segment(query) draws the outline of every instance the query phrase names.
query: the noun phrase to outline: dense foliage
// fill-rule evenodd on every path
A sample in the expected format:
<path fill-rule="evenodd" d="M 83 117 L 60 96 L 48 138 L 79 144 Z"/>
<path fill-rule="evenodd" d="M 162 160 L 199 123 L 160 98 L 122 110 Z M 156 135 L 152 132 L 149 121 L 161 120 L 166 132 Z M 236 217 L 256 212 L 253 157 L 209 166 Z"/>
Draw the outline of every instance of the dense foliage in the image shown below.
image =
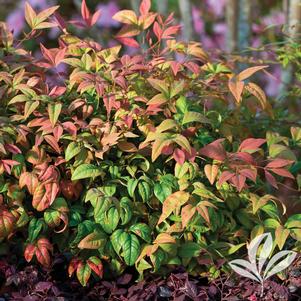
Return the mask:
<path fill-rule="evenodd" d="M 247 241 L 268 230 L 275 235 L 275 248 L 282 249 L 287 245 L 291 248 L 300 249 L 301 214 L 295 214 L 286 220 L 283 216 L 286 209 L 275 193 L 284 179 L 294 179 L 301 165 L 296 163 L 301 141 L 301 127 L 281 128 L 281 135 L 272 129 L 265 133 L 260 120 L 274 120 L 273 110 L 260 86 L 248 80 L 253 74 L 264 71 L 269 66 L 253 66 L 236 75 L 226 63 L 212 61 L 197 42 L 182 43 L 175 39 L 181 27 L 174 24 L 172 14 L 165 19 L 156 13 L 150 12 L 150 1 L 143 0 L 140 7 L 140 15 L 128 10 L 116 13 L 114 19 L 125 24 L 115 39 L 121 43 L 138 49 L 134 55 L 122 54 L 122 45 L 104 49 L 91 39 L 82 40 L 71 34 L 72 26 L 77 25 L 89 28 L 98 20 L 100 13 L 91 14 L 83 0 L 82 7 L 82 22 L 66 22 L 56 12 L 56 6 L 37 13 L 27 3 L 25 16 L 30 29 L 21 41 L 15 41 L 4 23 L 1 24 L 0 151 L 0 227 L 1 253 L 23 253 L 27 262 L 36 260 L 47 269 L 51 268 L 53 255 L 64 254 L 69 260 L 68 272 L 71 276 L 75 273 L 82 286 L 86 284 L 92 274 L 96 277 L 121 274 L 127 266 L 135 266 L 141 277 L 148 271 L 164 274 L 181 264 L 189 273 L 216 277 L 222 269 L 227 270 L 226 261 L 245 249 Z M 45 29 L 57 26 L 62 30 L 57 48 L 48 49 L 40 44 L 42 58 L 33 57 L 26 41 L 36 39 Z M 57 71 L 60 63 L 69 66 L 64 74 Z"/>

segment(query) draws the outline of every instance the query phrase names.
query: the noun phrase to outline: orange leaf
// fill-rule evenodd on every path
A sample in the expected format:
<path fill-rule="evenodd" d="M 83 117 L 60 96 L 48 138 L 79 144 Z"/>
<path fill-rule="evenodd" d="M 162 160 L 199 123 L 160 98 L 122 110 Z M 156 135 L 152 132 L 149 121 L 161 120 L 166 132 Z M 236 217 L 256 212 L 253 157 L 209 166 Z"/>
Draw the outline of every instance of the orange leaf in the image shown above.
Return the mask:
<path fill-rule="evenodd" d="M 190 196 L 189 193 L 182 191 L 178 191 L 172 194 L 167 197 L 163 204 L 162 213 L 159 219 L 158 224 L 159 224 L 169 217 L 170 214 L 174 211 L 178 209 L 188 201 Z"/>
<path fill-rule="evenodd" d="M 242 81 L 248 78 L 254 74 L 255 73 L 259 71 L 268 67 L 267 65 L 263 66 L 256 66 L 248 68 L 244 70 L 237 75 L 237 79 L 240 81 Z"/>
<path fill-rule="evenodd" d="M 229 89 L 234 97 L 237 103 L 240 103 L 241 101 L 241 97 L 243 90 L 244 86 L 244 82 L 240 81 L 236 81 L 238 80 L 232 78 L 232 79 L 229 80 L 228 85 Z"/>
<path fill-rule="evenodd" d="M 171 243 L 176 243 L 176 240 L 170 235 L 166 233 L 162 233 L 160 234 L 156 237 L 156 238 L 154 242 L 154 244 L 158 244 Z"/>
<path fill-rule="evenodd" d="M 218 173 L 218 167 L 217 165 L 213 165 L 207 164 L 206 166 L 205 164 L 204 170 L 205 174 L 209 181 L 212 186 L 213 184 L 214 183 Z"/>
<path fill-rule="evenodd" d="M 185 228 L 189 222 L 191 218 L 192 218 L 196 211 L 196 207 L 192 206 L 191 204 L 187 204 L 187 205 L 183 207 L 181 211 L 182 223 L 182 227 Z"/>

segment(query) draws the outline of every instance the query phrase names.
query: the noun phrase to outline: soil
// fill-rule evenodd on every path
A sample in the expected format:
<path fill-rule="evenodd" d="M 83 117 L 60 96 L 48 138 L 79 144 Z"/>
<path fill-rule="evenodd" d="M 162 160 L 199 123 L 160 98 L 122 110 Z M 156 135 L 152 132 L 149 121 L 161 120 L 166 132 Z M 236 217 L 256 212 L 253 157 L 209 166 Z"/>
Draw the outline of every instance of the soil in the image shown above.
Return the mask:
<path fill-rule="evenodd" d="M 37 301 L 41 300 L 48 301 L 65 301 L 74 300 L 85 301 L 96 300 L 100 301 L 104 300 L 109 301 L 158 301 L 162 300 L 189 301 L 189 300 L 198 301 L 208 300 L 213 301 L 236 301 L 240 300 L 253 301 L 280 301 L 301 300 L 301 257 L 288 269 L 285 281 L 280 281 L 277 277 L 265 282 L 263 297 L 260 297 L 261 288 L 259 284 L 246 278 L 242 278 L 235 274 L 228 276 L 224 275 L 213 281 L 209 282 L 204 278 L 191 277 L 184 271 L 179 270 L 175 271 L 165 278 L 153 276 L 137 283 L 134 275 L 128 271 L 114 281 L 108 281 L 104 280 L 96 282 L 90 281 L 87 287 L 82 287 L 75 278 L 70 278 L 65 274 L 62 261 L 57 260 L 53 266 L 52 271 L 46 271 L 35 265 L 26 265 L 17 267 L 13 265 L 9 265 L 5 259 L 0 259 L 0 301 L 8 300 L 23 301 Z"/>

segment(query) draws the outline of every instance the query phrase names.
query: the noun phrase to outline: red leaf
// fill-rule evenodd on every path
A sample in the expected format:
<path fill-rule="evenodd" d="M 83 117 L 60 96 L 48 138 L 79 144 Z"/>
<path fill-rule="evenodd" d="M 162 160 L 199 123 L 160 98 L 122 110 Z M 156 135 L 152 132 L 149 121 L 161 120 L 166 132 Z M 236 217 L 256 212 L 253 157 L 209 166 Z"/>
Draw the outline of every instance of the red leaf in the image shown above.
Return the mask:
<path fill-rule="evenodd" d="M 184 151 L 178 148 L 176 148 L 173 153 L 173 157 L 178 164 L 183 165 L 185 161 L 185 155 Z"/>
<path fill-rule="evenodd" d="M 153 26 L 153 29 L 154 33 L 159 41 L 161 40 L 163 31 L 160 27 L 158 22 L 155 22 Z"/>
<path fill-rule="evenodd" d="M 151 1 L 149 0 L 143 0 L 141 3 L 139 10 L 142 16 L 143 15 L 144 15 L 148 13 L 151 7 Z"/>
<path fill-rule="evenodd" d="M 274 176 L 266 170 L 265 171 L 265 177 L 268 182 L 274 187 L 277 189 L 278 189 L 277 181 L 276 180 Z"/>
<path fill-rule="evenodd" d="M 256 182 L 257 174 L 257 170 L 251 169 L 242 169 L 244 170 L 240 170 L 239 173 L 247 178 L 248 178 L 254 182 Z"/>
<path fill-rule="evenodd" d="M 180 26 L 176 25 L 177 26 L 172 26 L 168 28 L 165 30 L 164 31 L 162 35 L 163 40 L 164 39 L 168 39 L 173 37 L 171 36 L 177 34 L 180 29 Z"/>
<path fill-rule="evenodd" d="M 221 175 L 218 182 L 218 185 L 221 186 L 222 184 L 230 179 L 235 176 L 235 173 L 227 171 L 223 171 Z"/>
<path fill-rule="evenodd" d="M 135 48 L 140 48 L 140 46 L 138 42 L 134 39 L 132 38 L 120 37 L 116 37 L 117 40 L 121 43 L 127 46 L 129 46 Z"/>
<path fill-rule="evenodd" d="M 221 144 L 221 142 L 225 139 L 219 139 L 207 145 L 201 149 L 200 150 L 199 152 L 200 154 L 215 160 L 224 161 L 226 158 L 226 152 L 224 148 Z"/>
<path fill-rule="evenodd" d="M 230 179 L 232 180 L 230 180 L 240 193 L 243 188 L 245 184 L 246 178 L 245 176 L 240 174 L 236 174 L 235 176 Z"/>
<path fill-rule="evenodd" d="M 25 249 L 24 254 L 25 260 L 28 262 L 30 262 L 32 259 L 35 253 L 36 247 L 32 244 L 28 244 Z"/>
<path fill-rule="evenodd" d="M 248 151 L 257 150 L 260 146 L 266 142 L 266 139 L 261 139 L 249 138 L 245 140 L 240 144 L 238 151 Z"/>
<path fill-rule="evenodd" d="M 88 20 L 89 20 L 90 16 L 90 12 L 86 4 L 86 1 L 84 0 L 82 0 L 81 9 L 81 13 L 82 17 L 85 21 Z"/>
<path fill-rule="evenodd" d="M 274 173 L 283 177 L 285 177 L 295 179 L 295 178 L 288 170 L 280 168 L 276 168 L 278 169 L 270 169 L 270 171 L 274 172 Z"/>
<path fill-rule="evenodd" d="M 284 167 L 293 163 L 294 162 L 290 160 L 280 159 L 276 159 L 266 165 L 266 168 L 279 168 Z"/>
<path fill-rule="evenodd" d="M 21 152 L 21 151 L 16 145 L 10 144 L 5 144 L 5 148 L 7 151 L 12 153 L 13 154 L 20 154 Z"/>
<path fill-rule="evenodd" d="M 44 138 L 47 142 L 56 152 L 60 154 L 61 152 L 60 148 L 55 138 L 53 137 L 55 136 L 47 135 L 45 136 L 44 137 Z"/>

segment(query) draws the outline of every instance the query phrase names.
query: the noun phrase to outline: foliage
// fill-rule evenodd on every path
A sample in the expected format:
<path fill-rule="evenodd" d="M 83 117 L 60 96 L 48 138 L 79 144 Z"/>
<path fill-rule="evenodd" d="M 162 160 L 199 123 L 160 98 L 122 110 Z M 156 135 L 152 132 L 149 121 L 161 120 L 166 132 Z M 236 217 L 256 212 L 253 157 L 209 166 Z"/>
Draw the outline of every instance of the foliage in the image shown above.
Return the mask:
<path fill-rule="evenodd" d="M 292 135 L 285 137 L 273 132 L 252 132 L 247 123 L 254 123 L 258 117 L 273 118 L 273 111 L 261 88 L 248 80 L 255 73 L 264 71 L 268 66 L 253 66 L 235 75 L 226 63 L 212 61 L 197 42 L 184 43 L 176 40 L 180 27 L 174 24 L 172 14 L 166 18 L 150 11 L 150 1 L 142 0 L 138 16 L 134 11 L 119 11 L 113 19 L 126 24 L 115 37 L 120 43 L 140 49 L 133 55 L 122 54 L 122 45 L 105 49 L 90 39 L 81 40 L 69 32 L 70 23 L 65 21 L 56 13 L 57 6 L 37 13 L 27 4 L 25 14 L 30 29 L 23 40 L 15 43 L 5 24 L 1 24 L 1 69 L 0 188 L 1 196 L 0 229 L 1 249 L 7 251 L 22 247 L 27 262 L 35 260 L 50 270 L 55 254 L 64 254 L 69 260 L 68 274 L 75 274 L 82 285 L 86 285 L 92 274 L 96 278 L 120 274 L 129 266 L 134 266 L 142 278 L 146 271 L 166 273 L 180 264 L 192 275 L 203 274 L 213 278 L 218 276 L 220 266 L 252 238 L 269 230 L 276 238 L 275 248 L 282 249 L 287 241 L 295 248 L 300 248 L 301 215 L 291 216 L 286 223 L 281 217 L 283 209 L 273 191 L 279 187 L 283 178 L 294 178 L 299 169 L 295 152 L 300 147 L 301 129 L 296 127 L 290 129 Z M 26 46 L 27 40 L 33 40 L 46 29 L 56 26 L 62 31 L 57 48 L 48 49 L 41 44 L 42 58 L 34 57 Z M 83 0 L 82 5 L 83 22 L 77 25 L 91 27 L 101 12 L 91 14 Z M 63 75 L 57 69 L 61 63 L 69 66 Z"/>

